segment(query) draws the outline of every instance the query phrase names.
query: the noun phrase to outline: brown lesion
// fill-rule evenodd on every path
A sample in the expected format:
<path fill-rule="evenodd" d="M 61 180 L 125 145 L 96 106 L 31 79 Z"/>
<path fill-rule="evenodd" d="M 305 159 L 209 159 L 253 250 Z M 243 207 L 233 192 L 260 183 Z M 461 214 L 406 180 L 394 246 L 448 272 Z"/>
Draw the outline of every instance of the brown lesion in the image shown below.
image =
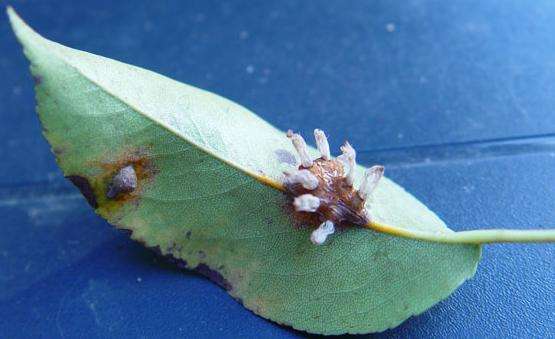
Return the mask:
<path fill-rule="evenodd" d="M 299 166 L 299 170 L 307 169 L 317 177 L 319 184 L 317 188 L 313 190 L 305 189 L 299 184 L 286 185 L 286 192 L 291 203 L 295 197 L 305 194 L 312 194 L 320 199 L 320 205 L 316 212 L 300 212 L 290 208 L 298 225 L 317 227 L 324 221 L 329 220 L 338 226 L 343 227 L 363 226 L 367 224 L 368 220 L 364 208 L 364 200 L 362 200 L 353 186 L 348 184 L 346 178 L 343 164 L 339 161 L 334 159 L 326 160 L 319 158 L 314 161 L 312 166 L 307 168 Z"/>
<path fill-rule="evenodd" d="M 152 156 L 147 148 L 143 147 L 124 151 L 114 159 L 97 161 L 90 164 L 102 171 L 94 178 L 95 184 L 95 191 L 97 198 L 99 207 L 98 211 L 103 215 L 108 216 L 113 216 L 121 207 L 131 204 L 137 205 L 146 185 L 153 180 L 158 171 L 152 161 Z M 111 182 L 121 169 L 131 165 L 136 174 L 136 186 L 133 190 L 121 192 L 114 197 L 107 197 Z"/>
<path fill-rule="evenodd" d="M 300 159 L 301 166 L 293 170 L 286 171 L 283 184 L 288 200 L 288 209 L 293 217 L 294 222 L 299 226 L 307 226 L 315 228 L 310 235 L 310 241 L 317 245 L 323 245 L 328 237 L 334 233 L 337 228 L 356 227 L 366 227 L 370 220 L 370 216 L 364 205 L 383 175 L 384 170 L 383 166 L 377 165 L 365 170 L 363 178 L 358 190 L 353 187 L 356 165 L 356 151 L 347 141 L 340 147 L 342 154 L 336 159 L 332 159 L 327 137 L 321 129 L 314 129 L 314 135 L 317 147 L 321 157 L 313 161 L 305 141 L 300 134 L 288 131 L 287 136 L 291 141 Z"/>

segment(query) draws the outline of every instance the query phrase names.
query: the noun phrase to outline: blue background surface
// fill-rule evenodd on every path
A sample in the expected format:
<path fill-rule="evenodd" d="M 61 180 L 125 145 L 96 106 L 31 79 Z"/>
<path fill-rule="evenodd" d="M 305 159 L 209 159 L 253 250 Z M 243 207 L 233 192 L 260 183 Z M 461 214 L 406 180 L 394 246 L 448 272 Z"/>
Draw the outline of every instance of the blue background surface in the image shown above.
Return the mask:
<path fill-rule="evenodd" d="M 281 129 L 293 128 L 308 136 L 316 126 L 328 132 L 333 150 L 348 138 L 359 151 L 362 164 L 385 163 L 388 175 L 430 207 L 455 230 L 496 227 L 533 228 L 554 226 L 555 214 L 555 1 L 492 1 L 175 1 L 9 1 L 25 20 L 46 37 L 67 45 L 137 65 L 225 96 L 249 108 Z M 107 224 L 91 210 L 75 188 L 64 179 L 40 131 L 28 66 L 4 16 L 0 16 L 0 337 L 40 337 L 295 337 L 307 335 L 259 318 L 228 296 L 226 292 L 199 275 L 176 269 Z M 555 253 L 553 245 L 498 245 L 485 247 L 477 274 L 450 297 L 427 312 L 375 337 L 555 337 Z"/>

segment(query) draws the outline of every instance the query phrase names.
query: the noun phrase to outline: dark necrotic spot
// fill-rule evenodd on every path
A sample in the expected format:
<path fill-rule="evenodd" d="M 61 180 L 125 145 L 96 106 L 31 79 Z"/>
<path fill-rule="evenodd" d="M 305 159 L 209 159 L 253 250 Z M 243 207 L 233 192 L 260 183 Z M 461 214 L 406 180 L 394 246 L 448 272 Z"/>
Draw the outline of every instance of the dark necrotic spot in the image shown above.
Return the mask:
<path fill-rule="evenodd" d="M 199 264 L 195 269 L 197 272 L 203 275 L 223 288 L 228 291 L 232 289 L 232 287 L 230 283 L 218 272 L 210 268 L 208 265 L 204 264 Z"/>
<path fill-rule="evenodd" d="M 221 287 L 228 291 L 232 290 L 232 285 L 218 272 L 214 270 L 207 265 L 203 263 L 201 263 L 194 268 L 194 271 L 204 276 L 212 281 Z M 151 250 L 166 261 L 175 265 L 180 269 L 184 269 L 191 270 L 191 268 L 186 260 L 174 257 L 172 254 L 163 254 L 159 246 L 148 246 L 144 240 L 140 239 L 134 239 L 147 248 Z M 131 236 L 132 231 L 125 229 L 119 229 Z M 224 268 L 222 264 L 219 268 L 220 270 Z"/>
<path fill-rule="evenodd" d="M 276 156 L 280 162 L 285 163 L 292 165 L 296 165 L 297 162 L 295 156 L 290 152 L 286 150 L 282 149 L 278 149 L 274 151 L 274 152 Z"/>
<path fill-rule="evenodd" d="M 33 78 L 35 85 L 40 85 L 42 82 L 42 77 L 39 75 L 35 75 L 37 76 L 33 76 Z"/>
<path fill-rule="evenodd" d="M 77 175 L 71 175 L 66 177 L 68 179 L 78 188 L 89 204 L 91 206 L 95 209 L 99 207 L 92 187 L 89 182 L 87 178 Z"/>
<path fill-rule="evenodd" d="M 187 261 L 186 261 L 182 259 L 175 259 L 171 261 L 174 264 L 179 268 L 182 269 L 190 269 L 188 265 Z"/>

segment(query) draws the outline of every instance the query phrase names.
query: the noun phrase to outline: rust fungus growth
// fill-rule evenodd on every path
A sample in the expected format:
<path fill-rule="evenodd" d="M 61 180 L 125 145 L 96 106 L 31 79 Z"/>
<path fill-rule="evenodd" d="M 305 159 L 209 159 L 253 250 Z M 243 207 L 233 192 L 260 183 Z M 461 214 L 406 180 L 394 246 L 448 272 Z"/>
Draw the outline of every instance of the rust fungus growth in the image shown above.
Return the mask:
<path fill-rule="evenodd" d="M 364 227 L 370 220 L 370 216 L 365 206 L 366 201 L 377 185 L 383 174 L 384 170 L 383 166 L 374 166 L 366 170 L 363 180 L 358 190 L 354 187 L 353 182 L 356 163 L 356 152 L 347 141 L 341 148 L 343 154 L 336 159 L 331 158 L 328 141 L 323 131 L 316 129 L 314 133 L 318 149 L 322 156 L 317 159 L 311 159 L 304 139 L 298 134 L 288 131 L 287 135 L 291 140 L 300 158 L 301 165 L 296 169 L 285 173 L 285 182 L 286 192 L 293 207 L 295 219 L 299 225 L 316 227 L 311 236 L 312 243 L 320 245 L 324 243 L 329 235 L 334 233 L 336 227 L 344 228 L 357 226 Z"/>
<path fill-rule="evenodd" d="M 135 171 L 132 165 L 127 165 L 118 171 L 110 183 L 106 194 L 107 198 L 112 199 L 116 198 L 120 194 L 130 193 L 136 189 L 137 185 L 137 176 Z"/>
<path fill-rule="evenodd" d="M 99 185 L 97 195 L 99 198 L 100 212 L 106 216 L 114 216 L 114 213 L 123 206 L 130 203 L 137 204 L 146 184 L 152 181 L 157 171 L 152 163 L 150 154 L 145 148 L 127 151 L 113 160 L 93 164 L 102 169 L 101 175 L 96 178 Z"/>

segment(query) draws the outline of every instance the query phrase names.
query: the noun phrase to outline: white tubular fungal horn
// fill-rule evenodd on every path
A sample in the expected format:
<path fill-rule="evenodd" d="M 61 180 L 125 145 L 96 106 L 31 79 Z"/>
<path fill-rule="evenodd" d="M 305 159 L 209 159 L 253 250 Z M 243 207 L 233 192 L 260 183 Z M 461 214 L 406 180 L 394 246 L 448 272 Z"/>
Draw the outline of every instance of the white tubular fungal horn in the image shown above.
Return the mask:
<path fill-rule="evenodd" d="M 321 154 L 322 158 L 326 160 L 330 160 L 331 157 L 329 145 L 327 138 L 325 134 L 322 130 L 318 129 L 315 129 L 314 132 L 316 143 L 318 149 Z"/>
<path fill-rule="evenodd" d="M 326 241 L 327 237 L 335 232 L 335 228 L 333 222 L 332 222 L 328 220 L 323 223 L 315 230 L 312 233 L 310 239 L 313 244 L 317 245 L 321 245 Z"/>
<path fill-rule="evenodd" d="M 376 187 L 379 181 L 382 177 L 384 173 L 384 167 L 377 165 L 373 166 L 365 171 L 365 174 L 358 193 L 361 199 L 365 200 L 369 197 Z"/>
<path fill-rule="evenodd" d="M 291 140 L 296 150 L 299 155 L 301 161 L 301 165 L 306 168 L 313 166 L 313 161 L 310 157 L 308 153 L 308 149 L 305 141 L 300 134 L 294 133 L 292 131 L 288 131 L 287 135 Z"/>
<path fill-rule="evenodd" d="M 320 204 L 320 199 L 317 197 L 313 195 L 309 194 L 305 194 L 295 198 L 293 203 L 296 210 L 296 211 L 303 212 L 315 212 L 318 208 Z"/>
<path fill-rule="evenodd" d="M 348 142 L 344 142 L 346 143 L 342 146 L 340 148 L 343 153 L 342 155 L 338 157 L 338 160 L 342 161 L 345 166 L 343 167 L 349 167 L 345 170 L 346 172 L 346 180 L 349 185 L 353 185 L 356 163 L 356 152 L 352 146 Z"/>
<path fill-rule="evenodd" d="M 304 189 L 313 190 L 317 188 L 319 184 L 317 177 L 308 170 L 302 169 L 304 170 L 294 170 L 286 173 L 285 185 L 301 184 Z"/>

